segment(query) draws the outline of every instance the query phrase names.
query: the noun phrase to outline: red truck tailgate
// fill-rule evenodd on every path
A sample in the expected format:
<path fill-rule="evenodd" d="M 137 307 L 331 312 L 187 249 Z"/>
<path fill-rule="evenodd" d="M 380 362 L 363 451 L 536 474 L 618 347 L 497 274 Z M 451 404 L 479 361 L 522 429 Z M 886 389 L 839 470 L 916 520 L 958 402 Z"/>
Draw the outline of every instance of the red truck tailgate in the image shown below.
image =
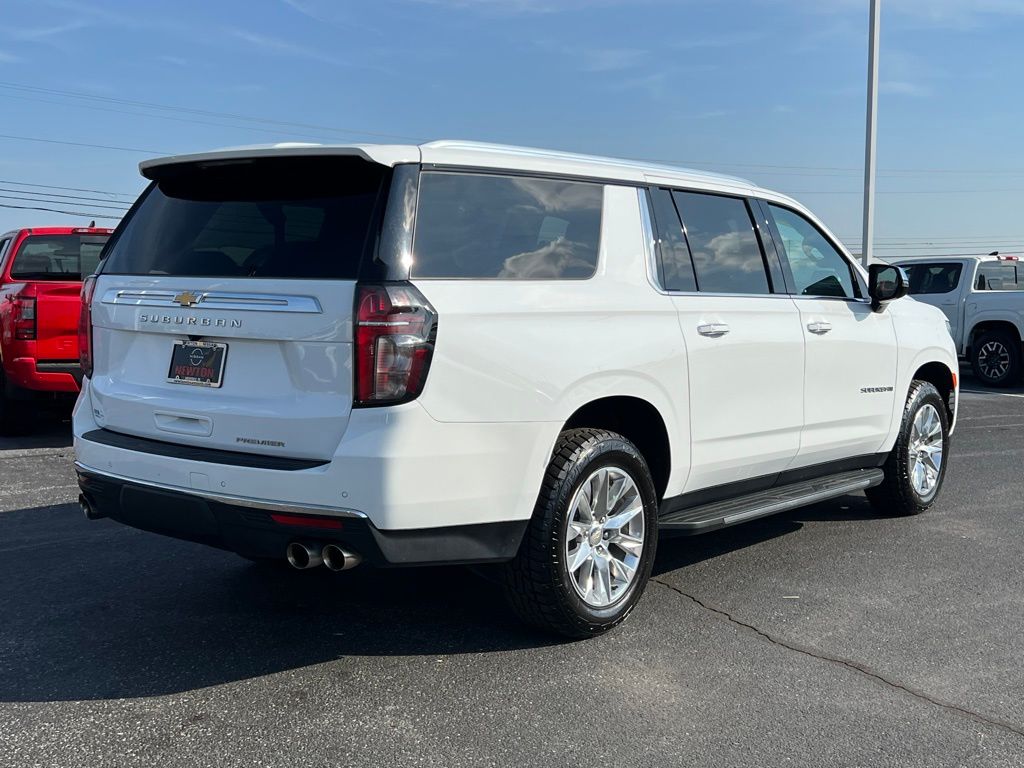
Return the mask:
<path fill-rule="evenodd" d="M 27 294 L 35 293 L 36 299 L 37 336 L 36 341 L 36 359 L 43 361 L 72 360 L 78 359 L 78 325 L 80 310 L 80 298 L 81 284 L 77 282 L 39 282 L 32 285 Z"/>

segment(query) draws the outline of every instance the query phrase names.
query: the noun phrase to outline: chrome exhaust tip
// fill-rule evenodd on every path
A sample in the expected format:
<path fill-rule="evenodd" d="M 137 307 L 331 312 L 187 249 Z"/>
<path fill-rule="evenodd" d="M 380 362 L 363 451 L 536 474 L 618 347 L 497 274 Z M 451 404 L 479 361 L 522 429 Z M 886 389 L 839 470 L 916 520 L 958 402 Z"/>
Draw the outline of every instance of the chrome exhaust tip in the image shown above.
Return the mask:
<path fill-rule="evenodd" d="M 362 557 L 358 554 L 347 550 L 336 544 L 329 544 L 324 546 L 321 553 L 322 561 L 327 568 L 333 571 L 341 571 L 354 568 L 362 562 Z"/>
<path fill-rule="evenodd" d="M 301 542 L 290 542 L 286 549 L 286 557 L 290 565 L 297 569 L 307 569 L 319 566 L 323 563 L 323 559 L 319 550 L 311 546 Z"/>
<path fill-rule="evenodd" d="M 106 516 L 98 512 L 91 504 L 88 499 L 84 494 L 80 494 L 78 500 L 81 509 L 84 515 L 87 520 L 98 520 Z"/>

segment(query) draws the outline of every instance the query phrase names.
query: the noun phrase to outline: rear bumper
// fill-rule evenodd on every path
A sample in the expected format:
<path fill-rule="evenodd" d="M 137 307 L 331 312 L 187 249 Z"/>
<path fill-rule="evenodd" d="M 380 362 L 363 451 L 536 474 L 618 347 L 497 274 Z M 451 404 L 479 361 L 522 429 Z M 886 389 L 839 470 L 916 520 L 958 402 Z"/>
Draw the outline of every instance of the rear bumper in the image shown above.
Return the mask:
<path fill-rule="evenodd" d="M 416 401 L 391 408 L 354 409 L 341 442 L 329 460 L 306 462 L 251 452 L 243 454 L 210 448 L 199 438 L 166 434 L 140 420 L 139 429 L 149 427 L 146 438 L 104 435 L 103 414 L 90 397 L 90 383 L 87 378 L 73 414 L 75 457 L 89 471 L 143 485 L 151 485 L 184 494 L 225 497 L 231 502 L 313 510 L 314 514 L 364 517 L 378 530 L 390 533 L 530 520 L 560 423 L 450 423 L 435 421 Z"/>
<path fill-rule="evenodd" d="M 5 362 L 5 373 L 9 382 L 22 389 L 37 391 L 77 393 L 80 389 L 82 374 L 78 361 L 40 361 L 30 357 L 17 357 Z"/>
<path fill-rule="evenodd" d="M 321 544 L 336 543 L 361 555 L 366 561 L 379 566 L 403 566 L 500 562 L 514 558 L 528 521 L 514 521 L 400 531 L 381 531 L 360 513 L 350 512 L 347 516 L 310 514 L 308 509 L 262 504 L 210 494 L 185 493 L 151 484 L 144 484 L 101 473 L 77 463 L 78 483 L 94 514 L 143 530 L 229 550 L 251 558 L 283 558 L 287 545 L 293 541 Z"/>

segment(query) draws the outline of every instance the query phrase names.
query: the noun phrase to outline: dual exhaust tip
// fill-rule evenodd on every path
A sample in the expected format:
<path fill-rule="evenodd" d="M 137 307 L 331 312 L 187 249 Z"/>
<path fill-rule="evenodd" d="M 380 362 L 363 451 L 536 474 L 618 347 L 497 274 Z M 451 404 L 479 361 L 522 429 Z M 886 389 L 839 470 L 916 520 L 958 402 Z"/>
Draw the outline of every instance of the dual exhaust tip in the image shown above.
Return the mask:
<path fill-rule="evenodd" d="M 362 557 L 357 553 L 352 552 L 336 544 L 317 545 L 300 542 L 290 542 L 286 549 L 286 558 L 291 566 L 299 570 L 313 568 L 322 565 L 333 571 L 342 571 L 354 568 L 362 563 Z M 85 517 L 90 520 L 95 520 L 104 517 L 92 504 L 84 494 L 80 494 L 78 501 L 81 509 Z"/>
<path fill-rule="evenodd" d="M 290 565 L 297 569 L 308 569 L 323 565 L 333 571 L 342 571 L 354 568 L 362 562 L 362 557 L 358 554 L 345 549 L 337 544 L 328 544 L 321 546 L 299 542 L 290 542 L 286 549 L 286 557 Z"/>

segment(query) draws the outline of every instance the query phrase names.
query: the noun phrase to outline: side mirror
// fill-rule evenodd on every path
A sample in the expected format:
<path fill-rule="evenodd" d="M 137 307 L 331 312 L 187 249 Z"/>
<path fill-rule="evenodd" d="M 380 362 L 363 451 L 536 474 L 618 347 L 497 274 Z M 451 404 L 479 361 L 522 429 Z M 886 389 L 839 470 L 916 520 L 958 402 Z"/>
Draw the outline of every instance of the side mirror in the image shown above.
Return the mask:
<path fill-rule="evenodd" d="M 879 312 L 886 303 L 906 296 L 909 290 L 909 281 L 906 273 L 902 268 L 884 264 L 871 264 L 869 268 L 869 293 L 872 309 Z"/>

